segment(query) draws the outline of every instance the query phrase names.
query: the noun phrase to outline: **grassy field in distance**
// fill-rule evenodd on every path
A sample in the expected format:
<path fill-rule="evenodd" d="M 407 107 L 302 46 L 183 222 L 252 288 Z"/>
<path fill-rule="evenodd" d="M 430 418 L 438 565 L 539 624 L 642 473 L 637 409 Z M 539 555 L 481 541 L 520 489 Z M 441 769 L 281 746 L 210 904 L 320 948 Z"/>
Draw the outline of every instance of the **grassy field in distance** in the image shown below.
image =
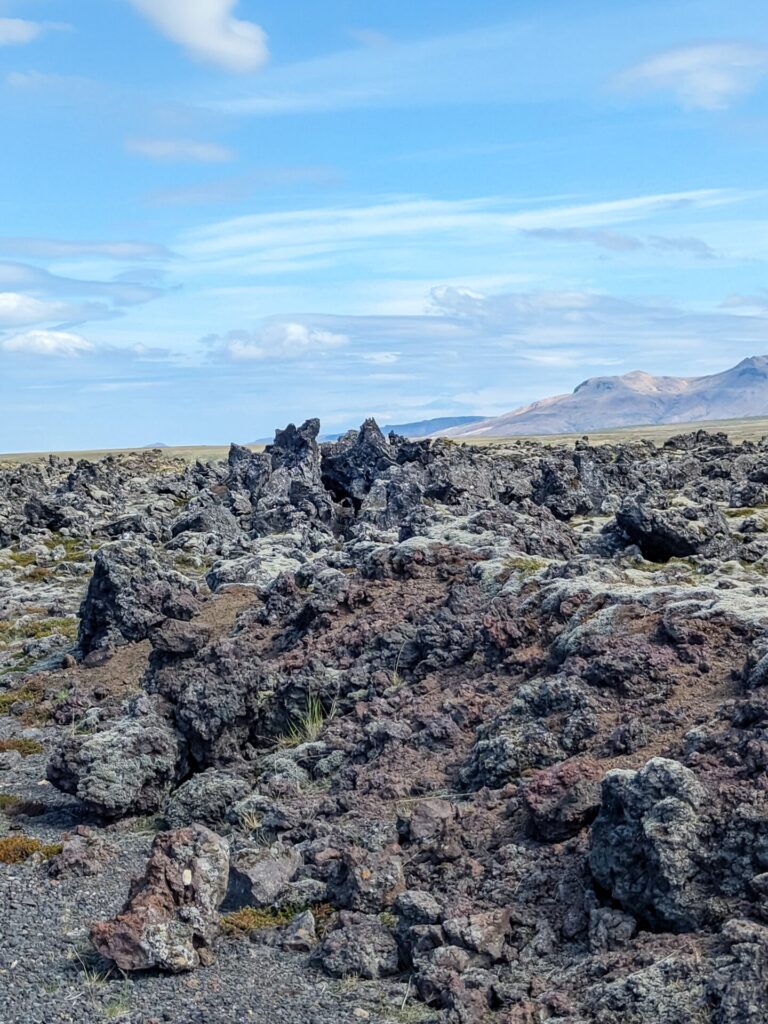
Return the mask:
<path fill-rule="evenodd" d="M 732 441 L 759 440 L 768 434 L 768 417 L 697 422 L 681 424 L 643 425 L 587 432 L 590 442 L 594 444 L 625 442 L 646 439 L 660 445 L 673 435 L 704 429 L 712 433 L 719 431 L 725 432 Z M 145 448 L 106 450 L 45 452 L 0 454 L 0 464 L 13 464 L 38 461 L 52 454 L 78 459 L 97 460 L 110 455 L 125 453 L 140 453 L 153 450 Z M 507 437 L 456 439 L 461 443 L 484 447 L 493 446 L 507 446 L 522 441 L 533 441 L 548 445 L 571 445 L 585 435 L 581 433 L 551 435 L 523 435 Z M 168 447 L 158 450 L 170 459 L 180 458 L 189 461 L 207 461 L 226 458 L 230 446 L 190 446 Z M 253 451 L 263 451 L 264 446 L 247 446 Z"/>
<path fill-rule="evenodd" d="M 64 457 L 94 461 L 116 454 L 137 454 L 158 451 L 169 459 L 180 458 L 190 462 L 198 460 L 207 461 L 226 458 L 229 450 L 229 445 L 221 446 L 193 446 L 165 447 L 161 449 L 141 448 L 114 449 L 81 451 L 65 451 L 0 454 L 0 463 L 20 463 L 40 461 L 52 454 Z M 263 451 L 263 446 L 249 446 L 252 451 Z"/>
<path fill-rule="evenodd" d="M 591 444 L 597 444 L 649 440 L 659 445 L 672 436 L 702 429 L 712 433 L 724 431 L 734 443 L 747 440 L 758 441 L 768 434 L 768 417 L 751 418 L 656 425 L 642 425 L 567 434 L 533 435 L 520 435 L 503 438 L 499 437 L 456 439 L 479 446 L 508 445 L 520 441 L 532 441 L 552 445 L 572 445 L 583 436 L 587 436 Z"/>

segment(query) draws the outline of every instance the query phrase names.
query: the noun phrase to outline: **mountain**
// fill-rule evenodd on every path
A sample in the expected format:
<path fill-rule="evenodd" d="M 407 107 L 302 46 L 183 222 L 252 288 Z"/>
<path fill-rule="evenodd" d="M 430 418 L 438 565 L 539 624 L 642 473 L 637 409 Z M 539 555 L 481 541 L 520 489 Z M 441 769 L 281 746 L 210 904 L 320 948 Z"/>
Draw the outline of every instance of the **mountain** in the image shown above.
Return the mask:
<path fill-rule="evenodd" d="M 746 358 L 735 367 L 718 374 L 699 377 L 659 377 L 638 370 L 621 376 L 589 378 L 571 393 L 543 399 L 500 416 L 484 420 L 470 426 L 451 429 L 440 435 L 459 438 L 571 433 L 578 433 L 625 426 L 667 424 L 763 416 L 768 415 L 768 356 Z"/>
<path fill-rule="evenodd" d="M 473 424 L 485 421 L 483 416 L 454 416 L 429 419 L 403 424 L 386 425 L 381 428 L 385 435 L 391 431 L 406 437 L 423 437 L 443 432 L 451 428 L 465 428 Z"/>

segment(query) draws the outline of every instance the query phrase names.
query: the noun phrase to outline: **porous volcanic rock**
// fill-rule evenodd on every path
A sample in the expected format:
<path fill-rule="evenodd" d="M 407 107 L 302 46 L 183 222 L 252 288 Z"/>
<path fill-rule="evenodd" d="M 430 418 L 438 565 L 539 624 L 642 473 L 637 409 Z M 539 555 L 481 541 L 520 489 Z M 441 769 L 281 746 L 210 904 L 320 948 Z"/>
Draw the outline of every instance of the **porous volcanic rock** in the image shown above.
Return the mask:
<path fill-rule="evenodd" d="M 181 574 L 160 564 L 151 549 L 145 545 L 119 544 L 103 546 L 96 555 L 93 575 L 80 612 L 79 647 L 84 655 L 101 648 L 145 639 L 151 630 L 169 618 L 186 620 L 192 618 L 198 608 L 194 599 L 196 584 Z"/>
<path fill-rule="evenodd" d="M 187 971 L 211 961 L 211 946 L 219 930 L 218 909 L 226 894 L 229 869 L 229 849 L 225 840 L 202 826 L 196 826 L 157 835 L 143 877 L 136 882 L 123 911 L 111 920 L 94 924 L 89 932 L 95 948 L 124 971 L 142 970 L 153 967 L 175 972 Z"/>

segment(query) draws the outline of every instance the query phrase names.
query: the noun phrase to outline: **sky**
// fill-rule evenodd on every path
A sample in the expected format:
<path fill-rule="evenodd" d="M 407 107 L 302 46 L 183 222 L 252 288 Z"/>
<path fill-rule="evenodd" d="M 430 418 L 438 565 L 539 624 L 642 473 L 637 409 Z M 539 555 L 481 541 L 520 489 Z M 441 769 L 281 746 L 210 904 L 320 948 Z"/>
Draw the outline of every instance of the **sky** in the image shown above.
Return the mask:
<path fill-rule="evenodd" d="M 319 415 L 326 433 L 347 429 L 371 414 L 387 424 L 451 415 L 498 415 L 535 399 L 571 390 L 585 378 L 633 371 L 688 376 L 718 372 L 751 355 L 768 354 L 768 34 L 764 0 L 420 0 L 323 0 L 0 0 L 0 451 L 69 450 L 145 445 L 249 442 L 289 422 Z"/>

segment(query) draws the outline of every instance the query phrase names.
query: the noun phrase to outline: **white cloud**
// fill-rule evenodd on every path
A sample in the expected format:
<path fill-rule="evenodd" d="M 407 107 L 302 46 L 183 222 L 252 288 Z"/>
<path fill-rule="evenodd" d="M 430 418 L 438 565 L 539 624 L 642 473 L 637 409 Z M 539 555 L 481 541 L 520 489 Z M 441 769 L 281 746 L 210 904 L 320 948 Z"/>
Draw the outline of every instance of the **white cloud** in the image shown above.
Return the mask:
<path fill-rule="evenodd" d="M 362 356 L 363 361 L 375 365 L 390 365 L 398 362 L 400 358 L 400 353 L 388 351 L 376 352 Z"/>
<path fill-rule="evenodd" d="M 236 19 L 233 14 L 238 0 L 130 0 L 135 9 L 144 16 L 167 38 L 183 47 L 193 58 L 232 72 L 244 73 L 256 71 L 265 64 L 268 58 L 266 35 L 257 24 Z"/>
<path fill-rule="evenodd" d="M 39 23 L 20 19 L 8 18 L 0 18 L 0 46 L 27 44 L 36 39 L 43 31 L 45 26 Z"/>
<path fill-rule="evenodd" d="M 68 332 L 45 330 L 30 330 L 0 340 L 0 348 L 4 351 L 44 356 L 67 357 L 72 358 L 93 350 L 94 346 L 82 336 Z"/>
<path fill-rule="evenodd" d="M 126 143 L 126 150 L 130 153 L 146 157 L 152 160 L 174 162 L 220 163 L 232 161 L 236 155 L 233 150 L 220 144 L 178 139 L 128 139 Z"/>
<path fill-rule="evenodd" d="M 69 319 L 75 308 L 63 303 L 44 301 L 30 296 L 14 292 L 0 292 L 0 328 L 13 328 L 55 320 Z"/>
<path fill-rule="evenodd" d="M 752 92 L 768 71 L 768 50 L 741 43 L 715 43 L 705 45 L 676 49 L 656 55 L 624 72 L 616 81 L 616 86 L 630 91 L 671 93 L 680 105 L 688 109 L 698 108 L 713 111 L 727 108 L 737 99 Z"/>
<path fill-rule="evenodd" d="M 224 357 L 236 362 L 298 359 L 305 355 L 314 354 L 322 354 L 328 350 L 338 348 L 348 343 L 347 336 L 327 330 L 314 328 L 298 322 L 280 322 L 266 325 L 256 332 L 232 331 L 226 336 L 220 350 Z"/>

